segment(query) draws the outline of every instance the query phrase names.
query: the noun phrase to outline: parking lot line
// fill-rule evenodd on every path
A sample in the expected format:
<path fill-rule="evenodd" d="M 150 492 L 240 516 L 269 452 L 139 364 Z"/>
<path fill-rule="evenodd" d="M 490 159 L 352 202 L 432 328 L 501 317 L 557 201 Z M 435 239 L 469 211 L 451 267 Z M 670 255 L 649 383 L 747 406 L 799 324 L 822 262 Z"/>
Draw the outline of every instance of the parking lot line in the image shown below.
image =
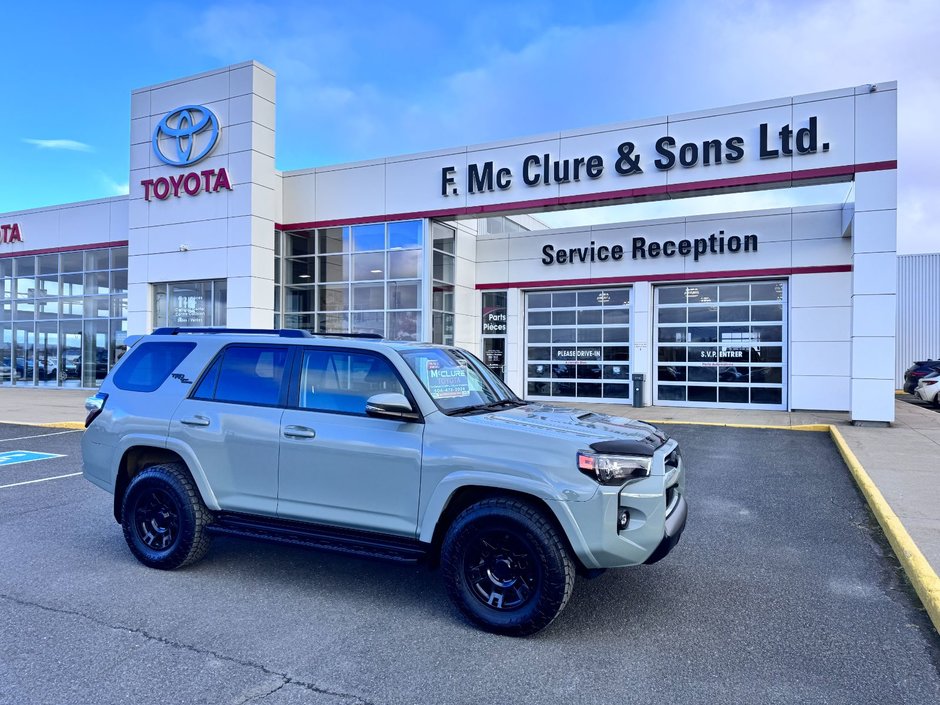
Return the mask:
<path fill-rule="evenodd" d="M 32 480 L 9 484 L 0 485 L 0 489 L 3 489 L 26 485 L 54 480 L 67 478 L 77 476 L 83 474 L 80 472 Z"/>
<path fill-rule="evenodd" d="M 52 432 L 12 438 L 8 438 L 0 439 L 0 442 L 7 442 L 31 439 L 64 434 L 73 433 L 77 432 L 80 429 L 69 430 Z"/>

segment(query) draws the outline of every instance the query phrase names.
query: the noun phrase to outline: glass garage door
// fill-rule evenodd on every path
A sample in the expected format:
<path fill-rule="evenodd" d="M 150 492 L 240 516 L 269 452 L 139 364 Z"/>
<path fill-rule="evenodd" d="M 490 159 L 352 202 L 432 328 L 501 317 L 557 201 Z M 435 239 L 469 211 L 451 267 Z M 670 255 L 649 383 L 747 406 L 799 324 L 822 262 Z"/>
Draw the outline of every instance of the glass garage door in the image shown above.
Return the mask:
<path fill-rule="evenodd" d="M 530 292 L 526 296 L 526 397 L 532 399 L 612 401 L 622 402 L 630 400 L 630 311 L 631 291 L 630 287 L 617 288 Z"/>
<path fill-rule="evenodd" d="M 786 282 L 779 281 L 663 286 L 655 288 L 656 338 L 655 403 L 663 405 L 786 409 Z"/>

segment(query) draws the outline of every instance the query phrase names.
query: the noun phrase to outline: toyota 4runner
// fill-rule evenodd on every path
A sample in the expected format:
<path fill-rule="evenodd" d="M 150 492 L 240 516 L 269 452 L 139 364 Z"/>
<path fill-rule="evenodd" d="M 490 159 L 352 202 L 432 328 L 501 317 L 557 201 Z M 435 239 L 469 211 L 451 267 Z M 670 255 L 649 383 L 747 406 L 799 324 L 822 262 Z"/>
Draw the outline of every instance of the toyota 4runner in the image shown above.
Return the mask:
<path fill-rule="evenodd" d="M 327 336 L 292 330 L 160 329 L 135 341 L 86 405 L 89 412 L 82 441 L 84 477 L 114 495 L 113 511 L 132 553 L 146 566 L 176 569 L 201 559 L 214 535 L 241 536 L 398 561 L 425 561 L 440 568 L 450 597 L 466 618 L 484 630 L 524 636 L 543 629 L 562 611 L 572 592 L 575 574 L 659 561 L 674 547 L 686 523 L 685 474 L 677 443 L 653 426 L 623 418 L 521 400 L 473 355 L 455 347 L 388 341 L 372 336 Z"/>

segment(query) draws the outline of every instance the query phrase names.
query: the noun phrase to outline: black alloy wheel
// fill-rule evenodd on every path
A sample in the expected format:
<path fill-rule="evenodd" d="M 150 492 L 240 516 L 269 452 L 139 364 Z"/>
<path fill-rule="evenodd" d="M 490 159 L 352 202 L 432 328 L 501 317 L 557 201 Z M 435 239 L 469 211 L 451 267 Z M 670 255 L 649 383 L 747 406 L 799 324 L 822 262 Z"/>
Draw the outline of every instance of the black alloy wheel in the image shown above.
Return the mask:
<path fill-rule="evenodd" d="M 185 465 L 181 463 L 166 463 L 145 468 L 132 478 L 123 496 L 121 511 L 121 521 L 126 541 L 131 551 L 138 560 L 149 567 L 167 570 L 176 569 L 195 562 L 204 556 L 209 547 L 210 537 L 205 528 L 212 520 Z"/>
<path fill-rule="evenodd" d="M 512 610 L 523 606 L 535 593 L 540 582 L 541 571 L 537 562 L 534 549 L 519 535 L 505 531 L 480 533 L 467 549 L 464 565 L 465 578 L 475 597 L 487 606 L 499 610 Z"/>
<path fill-rule="evenodd" d="M 544 629 L 561 613 L 572 593 L 575 573 L 575 564 L 565 540 L 545 509 L 532 501 L 510 497 L 496 497 L 478 502 L 464 509 L 448 528 L 441 547 L 441 568 L 450 599 L 463 615 L 473 624 L 487 631 L 510 636 L 527 636 Z"/>
<path fill-rule="evenodd" d="M 134 525 L 139 540 L 152 550 L 160 552 L 170 550 L 179 537 L 179 519 L 180 509 L 176 500 L 163 489 L 156 488 L 146 494 L 142 494 L 137 497 L 136 505 L 133 510 L 134 516 Z"/>

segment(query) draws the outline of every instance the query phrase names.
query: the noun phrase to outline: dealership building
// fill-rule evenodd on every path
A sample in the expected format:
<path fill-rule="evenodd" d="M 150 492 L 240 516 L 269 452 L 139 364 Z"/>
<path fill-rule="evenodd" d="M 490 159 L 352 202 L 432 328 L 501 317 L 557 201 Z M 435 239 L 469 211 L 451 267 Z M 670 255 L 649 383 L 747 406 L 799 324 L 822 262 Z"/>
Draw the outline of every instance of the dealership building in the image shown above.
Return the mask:
<path fill-rule="evenodd" d="M 716 109 L 368 161 L 281 172 L 275 168 L 275 74 L 254 61 L 132 92 L 129 196 L 0 214 L 0 384 L 95 387 L 121 353 L 125 337 L 162 326 L 295 327 L 324 332 L 374 332 L 390 338 L 456 344 L 476 353 L 518 393 L 533 400 L 634 402 L 636 384 L 645 404 L 766 409 L 844 410 L 857 422 L 894 420 L 896 327 L 897 85 L 882 83 Z M 545 211 L 851 181 L 847 201 L 823 206 L 710 214 L 660 220 L 550 229 L 538 217 Z"/>

